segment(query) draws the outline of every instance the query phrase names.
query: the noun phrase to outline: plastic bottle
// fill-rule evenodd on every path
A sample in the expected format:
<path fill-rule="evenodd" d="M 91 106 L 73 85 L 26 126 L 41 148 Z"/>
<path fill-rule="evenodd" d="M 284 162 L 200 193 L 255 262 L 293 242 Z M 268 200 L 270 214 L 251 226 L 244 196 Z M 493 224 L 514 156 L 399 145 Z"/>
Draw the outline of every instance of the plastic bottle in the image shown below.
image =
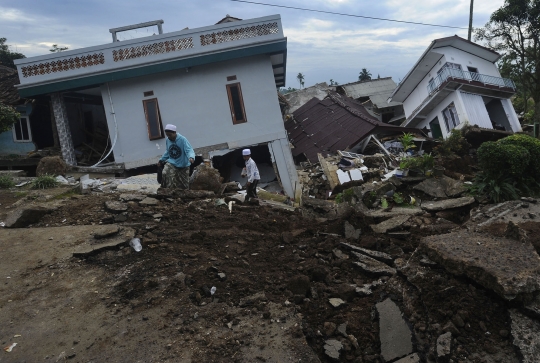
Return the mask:
<path fill-rule="evenodd" d="M 136 252 L 140 252 L 142 250 L 142 246 L 139 238 L 133 238 L 129 243 L 129 244 Z"/>

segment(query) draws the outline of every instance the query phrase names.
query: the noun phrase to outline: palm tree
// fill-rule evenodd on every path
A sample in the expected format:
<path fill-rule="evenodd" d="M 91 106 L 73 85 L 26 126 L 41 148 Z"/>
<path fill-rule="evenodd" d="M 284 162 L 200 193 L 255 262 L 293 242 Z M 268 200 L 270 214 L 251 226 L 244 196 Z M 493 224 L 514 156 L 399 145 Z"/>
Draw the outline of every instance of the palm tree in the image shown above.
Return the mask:
<path fill-rule="evenodd" d="M 300 88 L 301 90 L 304 85 L 304 75 L 302 73 L 298 73 L 297 78 L 299 82 L 300 86 Z"/>
<path fill-rule="evenodd" d="M 338 84 L 338 82 L 337 82 L 332 79 L 330 79 L 330 86 L 337 86 Z"/>
<path fill-rule="evenodd" d="M 359 75 L 359 81 L 364 81 L 371 80 L 371 76 L 372 76 L 370 72 L 365 68 L 363 68 Z"/>

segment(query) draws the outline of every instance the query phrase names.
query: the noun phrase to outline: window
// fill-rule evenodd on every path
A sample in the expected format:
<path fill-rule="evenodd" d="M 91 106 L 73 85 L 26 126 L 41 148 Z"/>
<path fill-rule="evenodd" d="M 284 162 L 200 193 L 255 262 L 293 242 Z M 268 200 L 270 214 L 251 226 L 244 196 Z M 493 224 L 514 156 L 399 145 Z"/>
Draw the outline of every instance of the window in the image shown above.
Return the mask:
<path fill-rule="evenodd" d="M 235 83 L 233 84 L 226 85 L 228 95 L 232 118 L 233 124 L 238 124 L 247 122 L 240 84 L 241 83 Z"/>
<path fill-rule="evenodd" d="M 29 117 L 22 115 L 19 120 L 19 121 L 14 124 L 13 129 L 13 138 L 15 142 L 32 142 L 32 137 L 30 128 Z"/>
<path fill-rule="evenodd" d="M 449 132 L 453 129 L 458 125 L 460 124 L 460 121 L 454 103 L 451 103 L 447 108 L 442 111 L 442 112 L 444 119 L 447 132 Z"/>
<path fill-rule="evenodd" d="M 158 105 L 158 101 L 154 98 L 155 99 L 143 100 L 143 103 L 146 119 L 148 131 L 149 139 L 152 140 L 160 139 L 165 137 L 164 133 Z"/>

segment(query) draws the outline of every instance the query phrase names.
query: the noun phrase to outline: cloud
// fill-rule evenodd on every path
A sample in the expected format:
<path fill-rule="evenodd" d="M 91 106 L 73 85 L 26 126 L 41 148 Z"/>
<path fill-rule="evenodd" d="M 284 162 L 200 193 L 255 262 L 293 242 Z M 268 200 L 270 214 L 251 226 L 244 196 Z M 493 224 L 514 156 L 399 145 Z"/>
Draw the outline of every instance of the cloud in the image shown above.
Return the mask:
<path fill-rule="evenodd" d="M 21 11 L 16 9 L 8 8 L 4 7 L 0 7 L 0 21 L 5 22 L 27 22 L 31 20 Z"/>

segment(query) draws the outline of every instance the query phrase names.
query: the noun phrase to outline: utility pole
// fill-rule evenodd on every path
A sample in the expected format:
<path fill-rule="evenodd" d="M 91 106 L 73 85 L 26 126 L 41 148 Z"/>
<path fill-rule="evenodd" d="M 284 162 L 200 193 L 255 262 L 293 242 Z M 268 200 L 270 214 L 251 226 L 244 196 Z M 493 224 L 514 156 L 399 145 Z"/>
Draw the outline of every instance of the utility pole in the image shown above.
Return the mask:
<path fill-rule="evenodd" d="M 474 0 L 471 0 L 470 7 L 470 12 L 469 25 L 468 36 L 468 40 L 471 41 L 472 32 L 473 16 L 473 6 Z"/>

